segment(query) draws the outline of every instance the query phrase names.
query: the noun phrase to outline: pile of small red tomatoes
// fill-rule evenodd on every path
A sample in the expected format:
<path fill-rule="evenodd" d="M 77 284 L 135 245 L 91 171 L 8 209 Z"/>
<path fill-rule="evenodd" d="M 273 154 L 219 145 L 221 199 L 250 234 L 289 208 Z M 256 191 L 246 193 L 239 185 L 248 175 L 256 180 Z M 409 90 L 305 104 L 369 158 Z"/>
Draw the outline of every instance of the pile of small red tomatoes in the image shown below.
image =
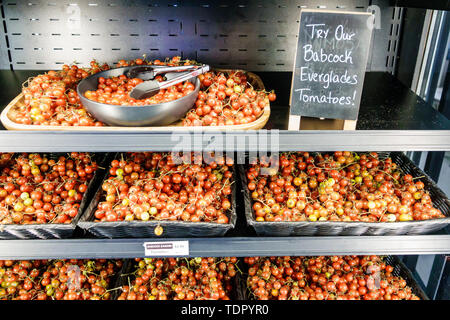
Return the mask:
<path fill-rule="evenodd" d="M 36 260 L 30 261 L 24 260 L 20 261 L 4 260 L 0 260 L 0 300 L 109 300 L 111 296 L 110 286 L 111 288 L 113 278 L 122 267 L 122 260 L 108 260 L 104 259 L 92 260 L 82 260 L 72 259 L 70 260 Z"/>
<path fill-rule="evenodd" d="M 424 183 L 408 174 L 403 174 L 399 167 L 388 157 L 383 159 L 375 152 L 360 154 L 345 152 L 323 153 L 311 154 L 307 152 L 298 152 L 294 153 L 282 153 L 277 164 L 279 170 L 269 169 L 270 159 L 262 159 L 257 163 L 252 163 L 246 172 L 247 186 L 253 200 L 253 209 L 257 221 L 344 221 L 389 222 L 433 219 L 445 217 L 441 211 L 433 206 L 430 195 L 424 188 Z M 273 170 L 274 175 L 261 175 L 261 168 Z"/>
<path fill-rule="evenodd" d="M 272 101 L 276 99 L 275 93 L 256 89 L 248 82 L 247 75 L 241 71 L 221 72 L 215 72 L 213 71 L 200 75 L 201 87 L 194 108 L 189 111 L 183 122 L 183 126 L 217 126 L 247 124 L 252 122 L 259 118 L 264 112 L 264 108 Z"/>
<path fill-rule="evenodd" d="M 243 260 L 248 266 L 247 285 L 253 297 L 258 300 L 419 300 L 405 280 L 400 277 L 393 275 L 394 267 L 384 262 L 382 257 L 376 256 L 348 256 L 288 257 L 247 257 Z"/>
<path fill-rule="evenodd" d="M 0 168 L 0 224 L 24 224 L 47 223 L 69 223 L 77 216 L 83 196 L 87 189 L 89 183 L 98 167 L 96 162 L 92 160 L 90 154 L 73 152 L 66 155 L 56 156 L 41 154 L 1 154 L 4 166 Z"/>
<path fill-rule="evenodd" d="M 86 98 L 100 103 L 128 106 L 142 106 L 162 103 L 172 101 L 183 97 L 194 91 L 195 87 L 191 82 L 187 81 L 174 85 L 166 89 L 162 89 L 155 95 L 146 99 L 134 99 L 129 96 L 130 91 L 139 84 L 143 82 L 143 80 L 138 78 L 129 78 L 125 75 L 121 75 L 119 76 L 105 79 L 104 77 L 99 77 L 97 89 L 96 91 L 87 91 L 84 93 Z M 179 57 L 174 57 L 171 61 L 170 65 L 180 64 Z M 135 61 L 137 65 L 147 64 L 141 58 Z M 162 76 L 158 75 L 154 79 L 160 82 L 164 80 Z M 155 61 L 157 65 L 162 64 L 159 61 Z"/>
<path fill-rule="evenodd" d="M 127 284 L 122 287 L 122 292 L 117 300 L 230 300 L 230 295 L 234 287 L 232 281 L 236 274 L 236 268 L 237 258 L 233 257 L 226 258 L 193 258 L 189 259 L 181 258 L 155 259 L 150 258 L 142 259 L 135 259 L 136 264 L 131 272 L 135 275 L 128 278 Z"/>
<path fill-rule="evenodd" d="M 26 125 L 67 126 L 103 126 L 103 124 L 92 117 L 84 108 L 81 104 L 76 89 L 78 82 L 91 74 L 109 69 L 108 65 L 99 66 L 95 61 L 91 61 L 91 68 L 82 69 L 74 65 L 70 66 L 66 65 L 59 71 L 50 71 L 45 74 L 36 76 L 28 81 L 28 85 L 22 88 L 22 92 L 24 96 L 24 105 L 22 105 L 15 116 L 15 122 Z"/>
<path fill-rule="evenodd" d="M 16 111 L 14 122 L 26 125 L 69 126 L 103 126 L 104 124 L 91 116 L 81 104 L 80 99 L 76 91 L 76 86 L 80 81 L 88 76 L 111 68 L 108 64 L 99 65 L 96 61 L 92 61 L 89 68 L 80 68 L 76 65 L 64 65 L 60 71 L 51 71 L 28 80 L 26 85 L 21 89 L 24 96 L 24 104 Z M 195 105 L 182 121 L 183 126 L 199 126 L 245 124 L 253 121 L 260 117 L 269 100 L 274 101 L 276 97 L 274 92 L 267 92 L 263 90 L 256 90 L 248 83 L 245 75 L 241 72 L 222 73 L 210 72 L 199 76 L 202 87 Z M 143 81 L 137 78 L 130 79 L 123 75 L 106 79 L 100 76 L 97 90 L 85 92 L 86 98 L 97 102 L 115 105 L 143 106 L 172 101 L 187 95 L 195 89 L 193 84 L 187 81 L 162 90 L 154 96 L 148 99 L 136 100 L 128 96 L 131 89 Z M 196 64 L 191 60 L 181 60 L 179 56 L 162 60 L 149 61 L 138 59 L 128 61 L 120 60 L 115 67 L 139 65 L 162 65 L 175 66 Z M 160 76 L 156 76 L 158 82 L 164 79 Z"/>
<path fill-rule="evenodd" d="M 142 106 L 156 104 L 175 100 L 187 95 L 195 89 L 194 85 L 188 81 L 183 82 L 165 89 L 160 90 L 159 93 L 150 98 L 137 100 L 130 97 L 129 94 L 134 87 L 143 82 L 143 80 L 138 78 L 129 78 L 125 75 L 109 78 L 99 77 L 98 82 L 97 91 L 85 91 L 85 98 L 98 102 L 107 104 L 129 106 Z M 181 61 L 180 57 L 174 57 L 163 62 L 159 60 L 155 60 L 151 62 L 146 61 L 142 59 L 138 59 L 128 62 L 124 60 L 120 60 L 117 66 L 120 67 L 135 65 L 166 65 L 170 66 L 187 65 L 191 64 L 190 60 Z M 154 79 L 160 82 L 164 80 L 162 76 L 158 75 Z"/>
<path fill-rule="evenodd" d="M 103 182 L 102 189 L 104 193 L 95 213 L 95 221 L 171 220 L 215 222 L 222 224 L 228 223 L 229 219 L 228 215 L 231 207 L 230 197 L 232 189 L 233 177 L 231 169 L 234 160 L 220 156 L 211 156 L 208 160 L 189 152 L 178 160 L 169 153 L 159 153 L 145 152 L 143 153 L 127 153 L 111 163 L 110 176 Z"/>
<path fill-rule="evenodd" d="M 230 72 L 210 72 L 203 74 L 198 77 L 201 83 L 201 88 L 194 106 L 182 121 L 183 126 L 216 126 L 246 124 L 254 121 L 262 115 L 269 102 L 276 99 L 275 93 L 254 89 L 247 80 L 246 74 L 240 71 Z M 148 99 L 136 100 L 129 96 L 129 92 L 137 85 L 144 81 L 136 77 L 132 79 L 122 76 L 107 79 L 100 77 L 98 81 L 98 89 L 94 91 L 88 91 L 84 94 L 88 99 L 107 104 L 138 106 L 148 105 L 166 102 L 178 99 L 188 94 L 194 90 L 194 85 L 187 81 L 162 90 L 156 95 Z M 187 60 L 183 61 L 177 56 L 164 63 L 158 60 L 149 63 L 140 59 L 136 64 L 147 64 L 188 65 L 195 62 Z M 157 76 L 156 80 L 163 81 L 162 76 Z"/>

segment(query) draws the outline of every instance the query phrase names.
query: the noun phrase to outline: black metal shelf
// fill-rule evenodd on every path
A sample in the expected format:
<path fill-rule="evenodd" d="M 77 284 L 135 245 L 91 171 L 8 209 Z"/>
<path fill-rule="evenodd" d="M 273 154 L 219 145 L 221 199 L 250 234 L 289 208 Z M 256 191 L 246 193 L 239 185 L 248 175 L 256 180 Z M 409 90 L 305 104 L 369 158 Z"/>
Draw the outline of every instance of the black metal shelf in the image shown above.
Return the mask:
<path fill-rule="evenodd" d="M 367 72 L 357 129 L 353 131 L 322 130 L 318 131 L 287 131 L 289 89 L 292 73 L 262 72 L 261 76 L 268 89 L 275 89 L 279 98 L 273 107 L 266 128 L 278 133 L 278 150 L 283 151 L 328 151 L 337 150 L 370 151 L 450 150 L 450 122 L 388 73 Z M 75 239 L 55 240 L 0 240 L 0 259 L 79 258 L 128 258 L 144 256 L 143 242 L 150 241 L 190 240 L 190 256 L 308 255 L 359 254 L 450 254 L 450 237 L 449 233 L 416 236 L 276 237 L 256 237 L 253 230 L 245 226 L 245 219 L 238 219 L 238 226 L 225 237 L 218 238 L 162 239 L 94 239 L 76 235 Z M 107 132 L 25 132 L 0 130 L 0 151 L 21 152 L 88 151 L 102 152 L 117 151 L 169 151 L 180 142 L 172 132 L 132 133 L 118 130 Z M 184 132 L 192 141 L 192 150 L 201 150 L 213 143 L 224 151 L 261 151 L 261 138 L 265 137 L 270 145 L 269 131 L 259 130 L 224 133 L 208 132 L 199 141 L 191 131 Z M 0 93 L 0 107 L 4 106 L 19 93 L 21 82 L 40 71 L 0 71 L 0 83 L 4 84 L 6 90 Z"/>
<path fill-rule="evenodd" d="M 0 241 L 0 259 L 46 259 L 69 258 L 124 258 L 145 257 L 143 242 L 156 242 L 189 240 L 189 257 L 256 256 L 270 256 L 277 255 L 281 256 L 336 255 L 365 255 L 370 254 L 383 255 L 414 254 L 450 254 L 450 235 L 423 235 L 421 236 L 366 236 L 326 237 L 243 237 L 168 239 L 83 239 L 53 240 L 8 240 Z"/>
<path fill-rule="evenodd" d="M 289 93 L 292 74 L 287 72 L 262 72 L 260 74 L 268 89 L 275 89 L 279 98 L 272 108 L 270 118 L 265 128 L 273 130 L 278 128 L 279 151 L 322 151 L 326 150 L 379 151 L 450 151 L 450 121 L 416 95 L 390 74 L 378 72 L 370 72 L 366 75 L 357 130 L 351 131 L 318 130 L 310 131 L 287 131 Z M 180 144 L 182 132 L 177 132 L 178 136 L 171 132 L 133 133 L 117 130 L 105 132 L 48 132 L 12 131 L 0 130 L 0 152 L 75 151 L 169 151 Z M 191 130 L 184 132 L 188 138 L 192 140 L 192 150 L 198 150 L 212 143 L 227 151 L 255 151 L 261 149 L 261 138 L 270 131 L 262 130 L 258 131 L 236 131 L 224 133 L 214 132 L 205 133 L 198 142 Z M 6 86 L 0 95 L 0 108 L 2 108 L 19 93 L 22 82 L 41 71 L 10 71 L 2 70 L 0 74 L 0 82 Z M 267 141 L 270 145 L 270 136 Z"/>
<path fill-rule="evenodd" d="M 216 150 L 231 151 L 262 151 L 271 141 L 270 133 L 274 134 L 278 151 L 327 151 L 340 150 L 363 151 L 450 151 L 450 121 L 415 94 L 391 74 L 379 72 L 367 72 L 365 79 L 358 123 L 355 131 L 288 131 L 289 101 L 292 72 L 257 72 L 269 90 L 274 89 L 279 99 L 271 106 L 271 116 L 264 130 L 256 131 L 208 132 L 199 138 L 192 131 L 143 133 L 117 130 L 105 132 L 67 132 L 5 131 L 0 122 L 0 152 L 64 152 L 77 151 L 100 152 L 127 151 L 172 151 L 178 144 L 188 151 L 186 141 L 176 139 L 183 137 L 191 140 L 190 150 L 203 150 L 214 145 Z M 253 229 L 247 226 L 243 214 L 242 204 L 239 204 L 237 227 L 221 238 L 157 239 L 96 239 L 78 229 L 73 238 L 61 240 L 0 240 L 0 259 L 108 258 L 132 258 L 145 256 L 144 242 L 189 240 L 189 257 L 229 256 L 340 255 L 361 255 L 366 254 L 387 255 L 450 254 L 450 227 L 431 235 L 311 237 L 257 237 Z M 344 1 L 347 9 L 363 9 L 369 4 L 377 4 L 382 7 L 382 29 L 375 31 L 372 56 L 377 58 L 369 61 L 374 70 L 390 70 L 384 59 L 392 54 L 386 51 L 388 41 L 394 43 L 401 40 L 400 35 L 388 35 L 389 29 L 402 24 L 400 18 L 393 19 L 392 13 L 401 12 L 397 7 L 405 7 L 450 10 L 450 0 L 423 1 L 415 0 L 390 0 L 365 3 L 363 7 L 356 1 Z M 42 63 L 39 40 L 32 39 L 33 46 L 28 46 L 25 34 L 31 27 L 27 24 L 29 9 L 24 9 L 19 5 L 21 23 L 5 23 L 2 43 L 4 67 L 19 68 Z M 20 91 L 22 83 L 31 77 L 43 72 L 38 70 L 0 70 L 0 112 Z M 282 54 L 265 55 L 268 66 L 274 66 L 274 58 L 286 59 L 292 46 Z M 199 20 L 196 15 L 192 20 L 189 5 L 186 10 L 181 10 L 182 14 L 176 14 L 180 21 Z M 197 47 L 183 44 L 172 48 L 183 48 L 185 55 L 197 55 Z M 299 10 L 296 3 L 295 7 L 282 6 L 280 20 L 285 20 L 289 11 Z M 245 48 L 249 38 L 244 38 L 237 42 L 230 43 L 230 47 Z M 48 50 L 49 61 L 59 61 L 60 51 Z M 292 35 L 298 25 L 287 22 L 284 34 Z M 79 39 L 85 53 L 92 47 L 84 36 Z M 12 19 L 17 10 L 5 10 L 4 23 Z M 184 22 L 183 40 L 195 28 Z M 276 38 L 275 44 L 285 48 L 290 38 Z M 207 48 L 218 48 L 215 36 L 209 38 Z M 129 39 L 121 37 L 116 41 L 125 47 L 130 47 Z M 427 284 L 433 283 L 433 278 L 439 277 L 435 282 L 439 284 L 441 274 L 434 272 Z M 206 57 L 217 58 L 212 49 L 210 54 L 198 51 Z M 288 63 L 269 70 L 287 70 Z M 220 34 L 222 30 L 213 24 L 213 33 Z M 398 53 L 395 45 L 391 60 Z M 112 56 L 103 49 L 103 57 Z M 234 10 L 240 20 L 241 10 Z M 5 42 L 18 44 L 8 47 Z M 101 10 L 97 14 L 103 18 L 104 14 Z M 130 42 L 139 43 L 139 37 Z M 66 55 L 72 52 L 64 48 Z M 159 40 L 164 39 L 161 33 Z"/>
<path fill-rule="evenodd" d="M 436 233 L 427 235 L 379 236 L 326 236 L 314 237 L 310 236 L 292 237 L 257 237 L 253 228 L 247 225 L 244 214 L 243 201 L 242 197 L 237 197 L 236 202 L 238 216 L 235 228 L 231 229 L 224 237 L 208 238 L 142 238 L 98 239 L 80 229 L 76 229 L 74 236 L 70 239 L 28 240 L 0 240 L 0 259 L 11 259 L 86 258 L 132 258 L 145 256 L 144 242 L 189 241 L 189 257 L 254 256 L 282 256 L 289 255 L 293 256 L 332 255 L 365 255 L 370 254 L 383 255 L 450 254 L 450 228 L 443 229 Z"/>

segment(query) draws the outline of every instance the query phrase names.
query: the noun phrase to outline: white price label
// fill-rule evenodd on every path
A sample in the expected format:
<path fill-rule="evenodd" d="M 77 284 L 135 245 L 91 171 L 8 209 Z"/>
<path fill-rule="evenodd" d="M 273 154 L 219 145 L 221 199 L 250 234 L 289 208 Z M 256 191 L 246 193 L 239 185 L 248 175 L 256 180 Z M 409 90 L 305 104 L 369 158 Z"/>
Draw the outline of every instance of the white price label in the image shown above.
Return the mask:
<path fill-rule="evenodd" d="M 163 242 L 144 242 L 145 256 L 189 256 L 189 241 L 165 241 Z"/>

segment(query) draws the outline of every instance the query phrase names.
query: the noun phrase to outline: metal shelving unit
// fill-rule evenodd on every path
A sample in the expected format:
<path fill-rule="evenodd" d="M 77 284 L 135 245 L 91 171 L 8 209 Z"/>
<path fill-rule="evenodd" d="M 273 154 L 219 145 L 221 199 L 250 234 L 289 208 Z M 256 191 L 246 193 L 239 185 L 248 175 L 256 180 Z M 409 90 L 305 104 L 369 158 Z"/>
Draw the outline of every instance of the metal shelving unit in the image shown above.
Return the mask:
<path fill-rule="evenodd" d="M 184 142 L 189 141 L 191 149 L 195 151 L 214 146 L 217 150 L 230 151 L 258 151 L 265 143 L 270 147 L 271 135 L 275 133 L 279 151 L 331 151 L 336 150 L 369 151 L 450 151 L 450 121 L 426 103 L 390 74 L 378 72 L 368 72 L 365 79 L 359 119 L 356 131 L 315 130 L 287 131 L 288 106 L 287 95 L 281 94 L 279 99 L 273 104 L 270 118 L 265 128 L 270 130 L 261 130 L 217 132 L 209 131 L 202 133 L 190 131 L 139 133 L 122 132 L 118 130 L 107 132 L 57 132 L 2 131 L 0 138 L 0 152 L 24 152 L 89 151 L 101 152 L 124 151 L 172 151 L 176 146 L 189 147 Z M 4 71 L 0 72 L 0 82 L 7 82 L 11 89 L 1 94 L 0 100 L 6 104 L 20 92 L 21 84 L 37 71 Z M 263 81 L 275 85 L 275 91 L 283 93 L 290 86 L 292 73 L 283 72 L 261 73 Z"/>
<path fill-rule="evenodd" d="M 280 49 L 295 42 L 297 10 L 306 5 L 316 7 L 321 4 L 313 1 L 281 2 L 258 7 L 253 4 L 228 12 L 226 8 L 204 5 L 192 16 L 194 4 L 188 2 L 189 10 L 181 12 L 176 4 L 164 1 L 161 5 L 150 7 L 143 1 L 135 1 L 134 6 L 145 6 L 154 12 L 173 34 L 167 35 L 162 31 L 150 37 L 152 43 L 173 40 L 177 48 L 164 47 L 156 53 L 160 56 L 183 54 L 183 46 L 187 47 L 184 54 L 194 56 L 199 60 L 214 64 L 213 57 L 230 64 L 225 67 L 243 68 L 261 71 L 261 77 L 268 88 L 275 89 L 279 98 L 273 106 L 267 130 L 239 132 L 206 132 L 199 137 L 199 133 L 190 131 L 176 132 L 133 133 L 116 131 L 110 132 L 25 132 L 0 130 L 0 152 L 51 152 L 90 151 L 101 152 L 124 151 L 170 151 L 179 145 L 182 137 L 189 139 L 193 151 L 213 146 L 222 151 L 257 151 L 271 143 L 270 134 L 277 134 L 278 151 L 328 151 L 341 150 L 364 151 L 450 151 L 450 121 L 417 96 L 392 75 L 397 57 L 397 42 L 400 36 L 385 28 L 374 30 L 374 42 L 365 80 L 357 131 L 287 131 L 288 101 L 292 72 L 291 50 Z M 313 237 L 257 237 L 246 226 L 241 211 L 237 231 L 222 238 L 155 239 L 94 239 L 81 236 L 64 240 L 0 240 L 0 259 L 83 258 L 130 258 L 144 256 L 144 241 L 189 240 L 189 256 L 310 255 L 377 254 L 383 255 L 450 254 L 450 231 L 445 229 L 439 234 L 415 236 Z M 97 38 L 85 37 L 79 44 L 84 51 L 67 47 L 47 48 L 48 38 L 28 35 L 36 20 L 47 18 L 44 8 L 38 7 L 37 15 L 33 16 L 32 6 L 14 1 L 4 1 L 1 5 L 3 25 L 9 28 L 0 34 L 0 69 L 12 69 L 0 71 L 0 82 L 4 89 L 0 94 L 0 110 L 20 92 L 21 85 L 27 78 L 41 72 L 33 69 L 46 69 L 59 67 L 61 59 L 69 64 L 73 59 L 72 55 L 81 52 L 83 59 L 90 55 L 93 46 L 98 47 Z M 265 30 L 265 37 L 260 40 L 268 50 L 261 53 L 249 45 L 255 35 L 244 25 L 246 36 L 241 39 L 238 30 L 227 29 L 219 23 L 211 27 L 210 34 L 203 34 L 211 10 L 225 10 L 227 18 L 240 17 L 246 9 L 251 23 L 275 23 L 276 28 Z M 383 8 L 382 24 L 394 26 L 401 23 L 402 6 L 408 5 L 407 1 L 393 1 L 343 0 L 330 2 L 339 9 L 366 10 L 369 5 L 377 5 Z M 122 5 L 108 7 L 103 13 L 99 9 L 103 4 L 92 6 L 86 1 L 78 1 L 82 9 L 102 19 Z M 127 53 L 121 48 L 100 48 L 107 59 L 113 61 L 119 56 L 137 57 L 144 48 Z M 127 34 L 117 34 L 118 44 L 132 46 L 146 41 L 142 35 L 131 37 Z M 128 32 L 132 21 L 130 14 L 141 14 L 132 7 L 122 19 Z M 87 36 L 100 36 L 92 32 L 94 26 L 86 22 L 82 27 Z M 56 44 L 62 36 L 75 37 L 74 32 L 68 34 L 55 33 L 50 36 Z M 435 8 L 448 10 L 448 1 L 441 1 Z M 36 34 L 46 35 L 47 20 L 44 27 L 36 29 Z M 255 63 L 258 53 L 264 57 L 264 65 Z M 121 27 L 117 21 L 109 19 L 112 28 Z M 216 51 L 228 45 L 224 38 L 229 38 L 229 50 Z M 238 2 L 230 1 L 229 7 L 238 6 Z M 190 37 L 189 43 L 182 39 L 182 35 Z M 106 34 L 98 38 L 111 41 Z M 274 37 L 282 36 L 271 42 L 270 31 Z M 233 55 L 232 50 L 241 50 L 238 55 Z M 152 20 L 140 20 L 142 25 Z M 413 6 L 422 7 L 415 0 Z M 61 14 L 53 10 L 52 15 Z M 27 22 L 22 26 L 20 19 Z M 198 42 L 203 46 L 196 49 Z"/>
<path fill-rule="evenodd" d="M 377 255 L 422 254 L 449 254 L 450 242 L 450 235 L 423 235 L 419 236 L 371 236 L 319 237 L 241 237 L 207 238 L 135 239 L 87 239 L 33 240 L 32 245 L 30 240 L 0 240 L 0 259 L 95 258 L 124 258 L 145 257 L 144 242 L 189 241 L 189 257 L 212 257 L 235 256 L 239 257 L 252 256 L 304 256 L 327 255 L 362 255 L 373 254 Z"/>
<path fill-rule="evenodd" d="M 450 134 L 446 131 L 431 131 L 419 132 L 411 130 L 405 131 L 375 131 L 356 131 L 352 132 L 330 131 L 279 132 L 279 151 L 332 151 L 336 150 L 369 151 L 450 151 Z M 35 132 L 31 133 L 17 132 L 4 132 L 0 138 L 0 152 L 59 152 L 82 151 L 88 152 L 129 151 L 172 151 L 179 143 L 173 140 L 174 135 L 168 132 L 142 133 L 63 133 Z M 201 142 L 196 142 L 194 133 L 186 131 L 178 133 L 178 137 L 185 136 L 193 143 L 189 149 L 193 151 L 202 150 L 206 147 L 211 147 L 212 143 L 224 151 L 258 151 L 262 137 L 267 137 L 268 133 L 256 132 L 231 132 L 226 134 L 212 131 L 200 135 Z M 218 144 L 218 136 L 222 136 L 222 142 Z M 231 140 L 235 143 L 228 145 L 224 143 Z"/>

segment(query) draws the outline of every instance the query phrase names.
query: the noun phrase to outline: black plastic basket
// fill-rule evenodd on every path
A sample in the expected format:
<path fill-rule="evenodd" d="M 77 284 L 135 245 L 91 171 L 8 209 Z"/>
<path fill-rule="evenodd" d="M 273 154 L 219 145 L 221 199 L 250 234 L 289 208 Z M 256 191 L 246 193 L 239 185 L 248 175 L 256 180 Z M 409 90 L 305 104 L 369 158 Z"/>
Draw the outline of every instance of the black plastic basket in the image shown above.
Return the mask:
<path fill-rule="evenodd" d="M 409 287 L 412 289 L 412 293 L 419 297 L 422 300 L 429 300 L 429 298 L 416 281 L 410 270 L 406 266 L 397 256 L 386 256 L 384 259 L 385 263 L 394 267 L 392 274 L 395 276 L 398 276 L 404 279 Z M 251 295 L 246 283 L 248 274 L 247 273 L 247 265 L 244 268 L 244 273 L 241 277 L 239 287 L 241 291 L 238 295 L 242 297 L 242 300 L 252 300 L 254 299 Z"/>
<path fill-rule="evenodd" d="M 226 232 L 234 227 L 237 219 L 235 202 L 236 196 L 236 190 L 235 183 L 231 184 L 232 191 L 230 200 L 231 206 L 228 217 L 230 221 L 225 224 L 221 224 L 213 222 L 201 222 L 179 221 L 160 220 L 138 221 L 97 222 L 93 222 L 96 208 L 102 196 L 102 190 L 100 185 L 93 199 L 77 224 L 80 228 L 89 232 L 95 236 L 101 238 L 147 238 L 156 237 L 160 238 L 181 237 L 216 237 L 225 235 Z M 154 229 L 160 225 L 163 229 L 163 234 L 160 236 L 155 235 Z M 233 167 L 233 181 L 237 180 L 234 168 Z"/>
<path fill-rule="evenodd" d="M 134 259 L 125 259 L 123 263 L 122 269 L 115 279 L 114 285 L 112 288 L 114 289 L 111 296 L 111 300 L 117 300 L 121 293 L 121 289 L 123 285 L 128 285 L 128 276 L 131 276 L 132 269 L 134 264 L 133 263 Z"/>
<path fill-rule="evenodd" d="M 417 296 L 422 300 L 429 300 L 429 298 L 416 281 L 412 273 L 400 259 L 396 256 L 386 256 L 385 261 L 388 264 L 394 267 L 392 274 L 396 276 L 402 277 L 407 283 L 408 286 L 411 287 L 413 293 Z"/>
<path fill-rule="evenodd" d="M 99 182 L 102 181 L 106 171 L 102 169 L 107 161 L 108 155 L 107 153 L 105 154 L 91 154 L 99 167 L 91 180 L 80 204 L 77 216 L 73 218 L 71 223 L 63 224 L 55 224 L 51 223 L 43 224 L 27 224 L 23 225 L 15 224 L 0 224 L 0 239 L 4 240 L 25 239 L 57 239 L 68 238 L 72 236 L 76 228 L 77 223 L 90 200 Z M 58 156 L 66 153 L 54 153 L 50 156 Z"/>
<path fill-rule="evenodd" d="M 132 273 L 134 270 L 136 265 L 134 259 L 128 259 L 124 261 L 121 273 L 117 277 L 115 284 L 113 288 L 115 289 L 111 296 L 111 300 L 117 300 L 121 293 L 121 287 L 129 284 L 134 277 Z M 245 300 L 246 298 L 245 287 L 243 287 L 243 283 L 245 283 L 245 281 L 240 273 L 236 271 L 236 275 L 234 278 L 232 292 L 230 292 L 230 300 Z M 238 260 L 238 264 L 242 261 Z"/>
<path fill-rule="evenodd" d="M 380 156 L 389 156 L 405 173 L 410 174 L 414 177 L 423 177 L 420 179 L 424 184 L 426 189 L 429 193 L 435 207 L 441 210 L 446 217 L 437 219 L 408 221 L 402 222 L 367 222 L 351 221 L 347 222 L 339 221 L 320 221 L 264 222 L 266 221 L 259 222 L 255 220 L 252 208 L 252 202 L 247 185 L 247 178 L 245 173 L 245 169 L 241 164 L 239 167 L 239 173 L 243 183 L 245 212 L 247 224 L 253 227 L 259 236 L 336 236 L 349 235 L 353 236 L 358 235 L 394 235 L 417 234 L 425 234 L 435 232 L 445 227 L 450 224 L 450 202 L 442 190 L 433 182 L 431 178 L 413 164 L 411 160 L 402 153 L 398 152 L 392 152 L 390 153 L 380 153 Z"/>

